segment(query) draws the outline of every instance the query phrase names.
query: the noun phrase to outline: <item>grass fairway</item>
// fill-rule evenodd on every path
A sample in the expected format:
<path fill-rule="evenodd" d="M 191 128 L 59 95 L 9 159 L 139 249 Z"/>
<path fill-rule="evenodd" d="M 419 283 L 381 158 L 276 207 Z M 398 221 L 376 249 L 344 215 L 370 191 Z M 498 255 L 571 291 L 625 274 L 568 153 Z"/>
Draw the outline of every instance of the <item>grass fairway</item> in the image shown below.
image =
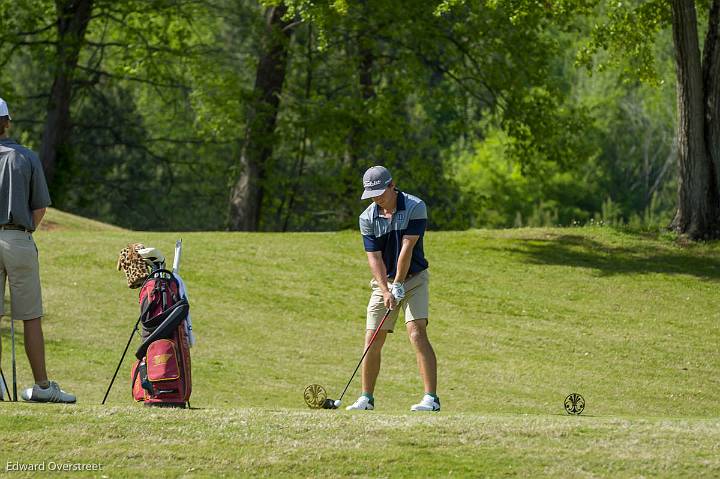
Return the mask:
<path fill-rule="evenodd" d="M 72 477 L 228 477 L 262 475 L 277 477 L 357 476 L 362 477 L 720 477 L 720 293 L 720 246 L 710 245 L 679 246 L 667 238 L 646 238 L 604 228 L 536 229 L 427 233 L 425 245 L 431 272 L 431 316 L 429 332 L 439 360 L 439 391 L 444 411 L 431 415 L 411 414 L 407 409 L 423 393 L 411 347 L 402 329 L 388 339 L 376 395 L 377 411 L 365 414 L 307 410 L 301 395 L 306 384 L 321 383 L 337 397 L 360 357 L 369 274 L 358 232 L 290 234 L 216 233 L 161 234 L 124 231 L 51 210 L 47 228 L 35 234 L 40 253 L 46 315 L 44 322 L 50 376 L 80 398 L 75 406 L 0 403 L 0 476 L 10 465 L 100 463 L 102 471 L 66 473 Z M 137 290 L 129 290 L 115 264 L 117 252 L 128 242 L 141 241 L 159 248 L 170 257 L 177 236 L 184 238 L 182 273 L 189 292 L 198 344 L 193 351 L 193 410 L 151 410 L 131 402 L 128 357 L 106 406 L 99 404 L 138 314 Z M 582 417 L 565 416 L 562 400 L 571 392 L 581 393 L 588 404 Z M 22 328 L 17 328 L 19 384 L 31 383 L 30 369 L 22 351 Z M 3 369 L 9 377 L 9 320 L 2 319 Z M 344 403 L 360 392 L 357 377 Z M 33 477 L 32 472 L 8 472 L 8 477 Z"/>

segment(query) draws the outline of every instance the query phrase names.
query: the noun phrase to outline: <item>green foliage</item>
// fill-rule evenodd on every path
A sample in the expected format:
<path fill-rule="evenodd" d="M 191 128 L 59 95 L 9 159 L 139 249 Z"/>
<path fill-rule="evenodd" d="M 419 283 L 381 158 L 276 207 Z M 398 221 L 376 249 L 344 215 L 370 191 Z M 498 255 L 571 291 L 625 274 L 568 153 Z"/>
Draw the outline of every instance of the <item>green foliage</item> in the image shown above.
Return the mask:
<path fill-rule="evenodd" d="M 498 129 L 490 129 L 485 139 L 470 148 L 463 148 L 450 160 L 453 167 L 453 177 L 461 187 L 462 196 L 468 201 L 472 216 L 471 225 L 475 227 L 497 227 L 550 226 L 567 225 L 588 220 L 591 216 L 590 212 L 597 207 L 596 185 L 588 181 L 578 181 L 579 170 L 565 169 L 556 164 L 546 164 L 541 174 L 527 175 L 523 173 L 522 165 L 511 152 L 514 139 Z"/>
<path fill-rule="evenodd" d="M 640 217 L 668 217 L 674 208 L 677 184 L 675 131 L 675 90 L 672 40 L 666 36 L 653 45 L 653 65 L 659 82 L 632 81 L 626 74 L 625 66 L 608 66 L 602 74 L 578 76 L 577 88 L 582 104 L 591 112 L 595 121 L 596 131 L 594 141 L 603 146 L 599 155 L 594 161 L 596 169 L 601 176 L 598 180 L 600 190 L 618 204 L 622 211 L 624 221 Z"/>
<path fill-rule="evenodd" d="M 356 228 L 361 175 L 366 167 L 382 163 L 391 168 L 401 189 L 420 195 L 429 205 L 432 229 L 586 222 L 603 216 L 602 203 L 609 200 L 617 207 L 622 222 L 665 217 L 672 208 L 676 173 L 666 160 L 673 155 L 672 62 L 665 7 L 660 1 L 601 4 L 595 1 L 408 1 L 367 0 L 362 2 L 293 0 L 286 3 L 293 33 L 271 157 L 265 169 L 261 230 L 328 230 Z M 224 229 L 229 191 L 239 174 L 239 155 L 245 136 L 249 101 L 252 97 L 265 7 L 280 4 L 276 1 L 224 0 L 215 2 L 137 1 L 97 2 L 75 77 L 70 158 L 58 173 L 52 192 L 55 206 L 137 229 Z M 0 78 L 0 94 L 10 101 L 15 122 L 13 133 L 37 151 L 56 59 L 55 5 L 51 2 L 0 2 L 4 34 L 0 40 L 0 58 L 9 73 Z M 590 76 L 574 68 L 577 60 L 604 73 Z M 619 52 L 628 50 L 630 61 L 619 61 Z"/>
<path fill-rule="evenodd" d="M 72 150 L 68 161 L 59 172 L 51 191 L 55 206 L 137 229 L 220 229 L 225 225 L 224 204 L 227 198 L 227 172 L 240 134 L 232 135 L 243 116 L 237 111 L 243 95 L 227 96 L 240 83 L 230 80 L 216 67 L 217 74 L 208 75 L 218 57 L 212 45 L 220 20 L 210 6 L 197 2 L 160 1 L 156 2 L 130 1 L 118 5 L 95 1 L 94 18 L 89 25 L 75 78 L 76 84 L 71 112 L 73 119 Z M 35 25 L 27 25 L 25 34 L 15 32 L 8 38 L 6 51 L 13 80 L 9 95 L 16 127 L 13 132 L 35 150 L 39 150 L 42 121 L 47 100 L 46 92 L 52 82 L 55 33 L 53 26 L 54 7 L 38 11 L 39 5 L 33 12 Z M 18 40 L 35 42 L 15 52 L 10 45 Z M 216 101 L 218 84 L 225 89 L 221 100 Z"/>
<path fill-rule="evenodd" d="M 462 196 L 442 159 L 459 138 L 482 134 L 480 124 L 488 117 L 513 138 L 506 152 L 523 165 L 523 172 L 540 174 L 544 169 L 583 161 L 593 153 L 579 133 L 588 119 L 582 110 L 566 103 L 562 84 L 550 75 L 552 58 L 562 48 L 551 35 L 542 33 L 542 27 L 550 21 L 545 17 L 514 17 L 510 7 L 499 3 L 488 4 L 486 9 L 458 6 L 437 17 L 430 3 L 420 1 L 405 5 L 377 1 L 364 3 L 366 9 L 352 8 L 332 24 L 317 19 L 337 18 L 338 13 L 327 4 L 297 2 L 292 5 L 306 20 L 318 22 L 324 45 L 313 61 L 313 82 L 332 77 L 332 84 L 313 86 L 321 95 L 311 94 L 312 101 L 300 103 L 299 121 L 311 118 L 309 134 L 314 155 L 320 153 L 314 148 L 331 149 L 323 157 L 352 157 L 345 165 L 320 164 L 320 169 L 312 170 L 314 162 L 309 159 L 308 164 L 313 181 L 325 172 L 337 182 L 339 196 L 332 200 L 341 212 L 347 212 L 345 227 L 353 226 L 357 216 L 354 195 L 349 203 L 346 191 L 356 189 L 357 180 L 366 166 L 377 163 L 386 164 L 395 172 L 401 186 L 424 196 L 439 214 L 430 216 L 433 227 L 460 228 L 470 225 L 468 216 L 451 212 L 465 209 L 456 207 L 472 199 Z M 363 99 L 354 68 L 335 69 L 332 76 L 324 73 L 328 65 L 350 60 L 351 67 L 360 63 L 360 56 L 369 53 L 372 57 L 373 96 Z M 292 76 L 286 87 L 288 94 L 280 126 L 288 136 L 303 129 L 296 123 L 286 124 L 299 92 L 294 94 Z M 348 87 L 351 93 L 334 98 L 330 104 L 323 100 L 322 90 L 338 91 Z M 307 208 L 313 216 L 301 229 L 318 227 L 316 212 L 324 208 Z M 306 66 L 295 70 L 302 73 L 296 82 L 303 84 Z M 293 170 L 280 169 L 280 177 L 287 177 Z M 315 201 L 305 195 L 303 204 L 312 205 Z M 333 126 L 332 130 L 323 127 L 325 117 Z M 292 58 L 303 60 L 305 56 L 296 51 Z M 319 121 L 321 128 L 316 131 L 311 126 Z M 352 143 L 353 151 L 348 152 L 348 138 Z M 342 42 L 351 34 L 354 42 Z M 319 202 L 325 199 L 321 188 Z"/>
<path fill-rule="evenodd" d="M 598 13 L 607 15 L 605 19 L 594 24 L 588 45 L 578 53 L 578 62 L 591 70 L 595 68 L 602 72 L 608 68 L 622 67 L 624 74 L 643 81 L 657 84 L 663 80 L 656 71 L 655 52 L 655 43 L 661 30 L 671 23 L 671 10 L 669 2 L 662 0 L 632 0 L 624 2 L 610 2 L 602 7 Z M 597 51 L 607 51 L 611 55 L 598 58 Z"/>

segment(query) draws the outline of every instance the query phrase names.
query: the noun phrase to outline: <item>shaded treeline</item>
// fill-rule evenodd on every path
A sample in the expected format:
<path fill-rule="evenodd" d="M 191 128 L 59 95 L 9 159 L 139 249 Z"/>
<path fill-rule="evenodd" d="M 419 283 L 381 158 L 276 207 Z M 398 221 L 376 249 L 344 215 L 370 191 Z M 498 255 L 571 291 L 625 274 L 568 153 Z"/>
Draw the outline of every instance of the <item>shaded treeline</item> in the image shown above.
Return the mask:
<path fill-rule="evenodd" d="M 599 22 L 618 22 L 608 10 L 587 1 L 581 9 L 537 7 L 533 2 L 464 2 L 364 0 L 349 2 L 287 2 L 162 0 L 113 2 L 106 0 L 0 1 L 2 23 L 0 95 L 12 106 L 15 136 L 41 153 L 56 207 L 136 229 L 330 230 L 356 227 L 362 171 L 376 163 L 390 167 L 400 187 L 428 200 L 432 228 L 500 227 L 586 222 L 592 219 L 653 225 L 670 222 L 677 206 L 673 36 L 658 19 L 652 42 L 654 73 L 650 82 L 623 60 L 612 60 L 593 29 Z M 604 72 L 591 75 L 576 66 L 579 51 L 586 54 L 585 64 L 602 64 Z"/>

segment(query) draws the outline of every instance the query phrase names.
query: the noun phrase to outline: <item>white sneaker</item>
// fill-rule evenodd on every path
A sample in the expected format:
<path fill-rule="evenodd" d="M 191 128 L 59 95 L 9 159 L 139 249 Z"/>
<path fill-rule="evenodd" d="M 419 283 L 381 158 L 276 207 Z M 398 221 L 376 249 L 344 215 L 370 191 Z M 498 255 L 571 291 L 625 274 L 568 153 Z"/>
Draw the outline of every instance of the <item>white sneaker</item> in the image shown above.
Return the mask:
<path fill-rule="evenodd" d="M 24 389 L 21 393 L 22 400 L 33 402 L 76 403 L 76 397 L 60 389 L 59 385 L 55 381 L 50 381 L 48 388 L 43 389 L 38 385 L 36 384 L 31 388 Z"/>
<path fill-rule="evenodd" d="M 356 401 L 356 402 L 346 407 L 346 410 L 374 410 L 374 402 L 365 396 L 361 395 Z"/>
<path fill-rule="evenodd" d="M 411 411 L 440 411 L 440 399 L 432 396 L 426 393 L 423 397 L 420 403 L 411 406 Z"/>

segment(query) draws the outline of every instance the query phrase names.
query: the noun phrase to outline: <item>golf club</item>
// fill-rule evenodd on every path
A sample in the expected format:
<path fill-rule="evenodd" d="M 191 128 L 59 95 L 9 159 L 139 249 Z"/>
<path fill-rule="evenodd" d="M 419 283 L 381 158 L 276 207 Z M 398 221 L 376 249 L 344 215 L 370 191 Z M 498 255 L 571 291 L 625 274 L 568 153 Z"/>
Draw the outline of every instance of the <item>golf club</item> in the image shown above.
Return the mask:
<path fill-rule="evenodd" d="M 177 274 L 179 271 L 179 267 L 182 250 L 182 239 L 180 239 L 176 241 L 172 271 L 173 273 Z"/>
<path fill-rule="evenodd" d="M 361 358 L 340 396 L 339 399 L 335 400 L 328 398 L 324 399 L 320 408 L 325 409 L 337 409 L 342 404 L 342 400 L 348 388 L 361 365 L 382 326 L 392 310 L 391 309 L 387 309 L 381 321 L 376 329 L 367 345 Z"/>
<path fill-rule="evenodd" d="M 11 316 L 11 345 L 12 367 L 13 394 L 13 401 L 17 403 L 17 379 L 16 366 L 15 343 L 14 320 Z"/>

